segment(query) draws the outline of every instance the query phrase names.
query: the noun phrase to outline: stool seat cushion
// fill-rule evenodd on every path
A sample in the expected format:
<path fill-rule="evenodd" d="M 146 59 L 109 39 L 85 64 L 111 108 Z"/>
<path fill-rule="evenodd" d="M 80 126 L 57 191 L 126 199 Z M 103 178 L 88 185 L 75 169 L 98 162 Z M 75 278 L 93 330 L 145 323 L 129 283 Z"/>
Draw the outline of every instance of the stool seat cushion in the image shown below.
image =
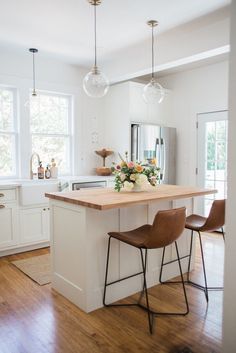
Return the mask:
<path fill-rule="evenodd" d="M 130 231 L 122 232 L 109 232 L 108 234 L 112 237 L 117 239 L 128 244 L 138 248 L 145 248 L 145 244 L 146 240 L 151 236 L 152 225 L 147 224 L 140 227 Z"/>
<path fill-rule="evenodd" d="M 205 224 L 207 219 L 206 217 L 203 217 L 199 215 L 193 214 L 186 218 L 186 222 L 185 227 L 186 228 L 191 230 L 200 231 Z"/>

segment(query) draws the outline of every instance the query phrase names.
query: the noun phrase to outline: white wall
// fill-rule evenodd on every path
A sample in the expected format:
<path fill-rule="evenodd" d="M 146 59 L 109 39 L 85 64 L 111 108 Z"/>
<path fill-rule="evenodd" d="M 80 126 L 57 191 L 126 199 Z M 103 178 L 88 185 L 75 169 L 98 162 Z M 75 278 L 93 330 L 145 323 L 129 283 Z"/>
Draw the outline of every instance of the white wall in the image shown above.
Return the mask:
<path fill-rule="evenodd" d="M 156 58 L 155 62 L 157 71 L 166 68 L 171 67 L 171 63 L 175 62 L 184 58 L 189 58 L 194 56 L 198 56 L 203 53 L 207 54 L 209 51 L 229 45 L 229 8 L 227 7 L 202 17 L 190 22 L 158 35 L 158 27 L 157 30 L 157 42 Z M 119 82 L 143 75 L 151 72 L 151 54 L 150 39 L 148 39 L 118 51 L 109 56 L 104 63 L 104 71 L 112 82 Z"/>
<path fill-rule="evenodd" d="M 228 61 L 217 63 L 190 70 L 181 72 L 160 78 L 160 82 L 164 87 L 168 87 L 171 91 L 172 100 L 170 114 L 166 118 L 168 121 L 168 125 L 173 126 L 177 128 L 177 183 L 185 185 L 194 185 L 196 181 L 195 169 L 197 165 L 196 159 L 197 155 L 196 139 L 197 135 L 196 125 L 197 113 L 224 110 L 228 108 Z"/>
<path fill-rule="evenodd" d="M 36 57 L 36 81 L 37 89 L 70 94 L 73 96 L 75 121 L 74 132 L 74 142 L 75 146 L 74 163 L 74 174 L 83 174 L 94 173 L 94 169 L 100 162 L 93 151 L 103 146 L 103 118 L 102 107 L 105 101 L 89 99 L 84 93 L 82 87 L 82 80 L 87 71 L 86 69 L 66 64 L 61 61 L 54 58 L 48 58 L 39 52 Z M 29 162 L 31 150 L 29 135 L 29 111 L 24 105 L 29 96 L 29 92 L 32 87 L 32 57 L 27 48 L 24 53 L 16 49 L 9 49 L 9 47 L 0 46 L 0 85 L 5 85 L 15 87 L 18 93 L 19 110 L 18 119 L 19 117 L 20 146 L 18 158 L 20 166 L 20 177 L 29 177 Z M 96 130 L 97 140 L 93 142 L 91 132 Z"/>
<path fill-rule="evenodd" d="M 230 72 L 229 95 L 229 133 L 228 156 L 228 196 L 226 212 L 226 226 L 227 226 L 225 258 L 224 299 L 223 326 L 223 353 L 234 353 L 236 345 L 236 283 L 235 279 L 236 265 L 236 219 L 235 215 L 236 203 L 235 199 L 236 191 L 236 161 L 235 157 L 236 145 L 235 133 L 236 129 L 236 101 L 235 97 L 236 87 L 236 1 L 233 1 L 231 7 L 231 41 L 232 49 L 230 57 Z"/>

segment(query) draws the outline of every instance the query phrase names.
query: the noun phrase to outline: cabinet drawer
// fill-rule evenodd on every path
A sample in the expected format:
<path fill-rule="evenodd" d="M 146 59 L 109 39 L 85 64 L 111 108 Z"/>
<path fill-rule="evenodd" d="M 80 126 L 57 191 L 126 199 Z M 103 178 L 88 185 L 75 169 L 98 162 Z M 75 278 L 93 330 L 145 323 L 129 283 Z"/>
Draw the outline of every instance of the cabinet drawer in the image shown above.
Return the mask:
<path fill-rule="evenodd" d="M 5 202 L 14 201 L 16 200 L 16 189 L 0 189 L 0 204 Z"/>

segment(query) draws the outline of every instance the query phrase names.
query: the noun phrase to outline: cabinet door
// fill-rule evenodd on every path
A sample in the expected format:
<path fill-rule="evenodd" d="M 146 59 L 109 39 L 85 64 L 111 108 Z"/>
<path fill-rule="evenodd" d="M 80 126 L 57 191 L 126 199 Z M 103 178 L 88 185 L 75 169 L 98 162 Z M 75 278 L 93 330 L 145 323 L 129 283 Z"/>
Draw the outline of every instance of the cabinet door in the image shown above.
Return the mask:
<path fill-rule="evenodd" d="M 0 206 L 0 249 L 2 249 L 16 245 L 18 240 L 18 236 L 17 232 L 18 226 L 17 227 L 18 220 L 17 213 L 17 209 L 16 205 L 4 204 L 6 205 L 2 204 Z"/>
<path fill-rule="evenodd" d="M 39 208 L 25 209 L 20 211 L 20 243 L 23 244 L 25 243 L 30 244 L 49 240 L 49 221 L 48 219 L 49 215 L 48 208 L 46 207 L 44 208 Z"/>
<path fill-rule="evenodd" d="M 107 187 L 110 188 L 114 188 L 115 186 L 115 181 L 113 180 L 108 180 L 107 183 Z"/>

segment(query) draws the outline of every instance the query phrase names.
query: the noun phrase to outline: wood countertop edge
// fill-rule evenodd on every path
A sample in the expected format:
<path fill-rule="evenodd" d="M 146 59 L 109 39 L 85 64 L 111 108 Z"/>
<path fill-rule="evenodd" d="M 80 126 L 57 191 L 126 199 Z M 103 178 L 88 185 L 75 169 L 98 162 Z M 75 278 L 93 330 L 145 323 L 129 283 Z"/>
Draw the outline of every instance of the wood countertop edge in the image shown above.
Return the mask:
<path fill-rule="evenodd" d="M 77 200 L 70 197 L 61 196 L 48 193 L 45 193 L 45 197 L 47 197 L 51 199 L 68 203 L 80 206 L 94 209 L 102 211 L 103 210 L 118 209 L 116 208 L 130 207 L 134 205 L 138 205 L 145 204 L 152 202 L 156 202 L 165 200 L 168 201 L 172 200 L 185 199 L 194 197 L 198 197 L 206 195 L 213 194 L 217 192 L 218 191 L 214 189 L 212 190 L 199 191 L 195 194 L 191 192 L 183 195 L 165 196 L 166 195 L 160 196 L 155 199 L 151 198 L 151 199 L 140 200 L 136 200 L 129 202 L 126 201 L 115 204 L 102 205 L 94 203 Z"/>

